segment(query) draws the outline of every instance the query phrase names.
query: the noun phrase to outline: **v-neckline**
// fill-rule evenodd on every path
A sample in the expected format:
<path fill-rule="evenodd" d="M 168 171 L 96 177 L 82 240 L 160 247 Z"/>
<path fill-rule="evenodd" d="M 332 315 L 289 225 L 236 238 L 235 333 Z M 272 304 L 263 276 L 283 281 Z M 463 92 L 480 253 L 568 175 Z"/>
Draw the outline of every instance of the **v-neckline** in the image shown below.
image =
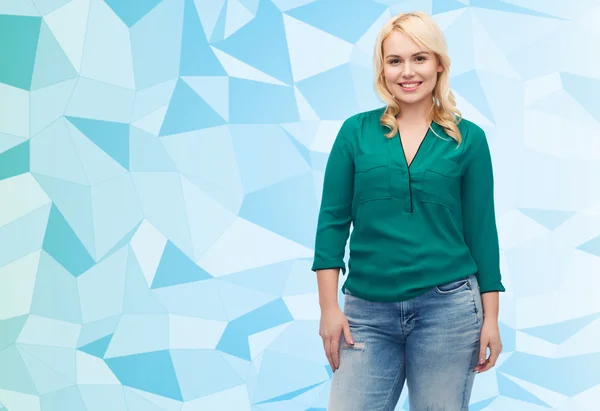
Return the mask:
<path fill-rule="evenodd" d="M 411 168 L 414 168 L 416 163 L 418 164 L 422 156 L 421 153 L 426 151 L 429 147 L 430 136 L 431 132 L 434 122 L 432 121 L 429 125 L 425 134 L 421 141 L 417 150 L 410 163 L 408 161 L 404 147 L 404 145 L 402 142 L 399 130 L 397 131 L 395 136 L 390 140 L 395 140 L 397 137 L 398 141 L 393 143 L 399 145 L 399 155 L 401 155 L 403 161 L 401 161 L 395 156 L 397 163 L 403 163 L 407 170 L 411 170 Z"/>

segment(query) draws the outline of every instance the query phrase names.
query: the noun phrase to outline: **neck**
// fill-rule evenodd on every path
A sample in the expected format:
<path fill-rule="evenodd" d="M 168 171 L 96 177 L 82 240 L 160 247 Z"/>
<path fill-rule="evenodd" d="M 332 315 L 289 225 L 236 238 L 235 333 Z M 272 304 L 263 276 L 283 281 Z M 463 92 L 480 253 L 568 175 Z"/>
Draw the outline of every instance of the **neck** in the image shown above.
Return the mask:
<path fill-rule="evenodd" d="M 410 104 L 400 104 L 400 111 L 397 117 L 398 121 L 405 123 L 409 123 L 413 124 L 418 123 L 427 122 L 428 120 L 429 111 L 431 110 L 433 103 L 430 99 L 424 99 L 418 103 Z"/>

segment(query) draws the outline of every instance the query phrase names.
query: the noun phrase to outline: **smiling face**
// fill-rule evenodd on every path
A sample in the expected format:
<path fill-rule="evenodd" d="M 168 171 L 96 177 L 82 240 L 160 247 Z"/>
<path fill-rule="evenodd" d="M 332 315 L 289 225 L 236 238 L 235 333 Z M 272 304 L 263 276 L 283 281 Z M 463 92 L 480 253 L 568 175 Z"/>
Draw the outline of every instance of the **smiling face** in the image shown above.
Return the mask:
<path fill-rule="evenodd" d="M 437 80 L 437 74 L 444 69 L 438 63 L 434 54 L 420 47 L 406 35 L 398 31 L 393 31 L 383 43 L 383 79 L 388 89 L 396 98 L 401 105 L 410 105 L 418 103 L 430 103 Z"/>

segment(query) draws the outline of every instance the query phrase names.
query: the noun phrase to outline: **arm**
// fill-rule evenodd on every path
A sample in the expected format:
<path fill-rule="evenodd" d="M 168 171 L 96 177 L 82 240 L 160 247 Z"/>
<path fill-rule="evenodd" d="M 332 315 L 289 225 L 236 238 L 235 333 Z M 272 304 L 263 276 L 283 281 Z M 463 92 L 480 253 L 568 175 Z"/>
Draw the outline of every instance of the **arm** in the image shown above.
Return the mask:
<path fill-rule="evenodd" d="M 502 345 L 498 323 L 499 293 L 506 290 L 502 284 L 499 263 L 499 244 L 495 216 L 493 171 L 491 157 L 485 133 L 479 128 L 472 128 L 469 133 L 476 133 L 481 135 L 471 135 L 475 148 L 462 178 L 461 198 L 463 207 L 463 228 L 465 241 L 477 266 L 477 277 L 481 293 L 484 319 L 480 337 L 480 360 L 473 370 L 478 372 L 484 372 L 495 366 L 497 360 L 502 350 Z M 491 353 L 487 358 L 488 347 Z"/>
<path fill-rule="evenodd" d="M 478 268 L 477 277 L 482 295 L 485 319 L 497 321 L 498 316 L 499 292 L 506 291 L 501 281 L 499 258 L 499 243 L 495 216 L 493 171 L 490 151 L 485 134 L 482 129 L 471 129 L 469 133 L 482 133 L 471 137 L 475 146 L 467 167 L 462 177 L 461 195 L 463 218 L 463 228 L 465 241 Z"/>
<path fill-rule="evenodd" d="M 339 269 L 344 275 L 346 272 L 345 263 L 343 259 L 350 226 L 352 219 L 352 202 L 354 187 L 354 162 L 350 144 L 350 139 L 354 132 L 354 125 L 347 119 L 338 132 L 329 155 L 325 171 L 321 203 L 316 231 L 314 261 L 311 270 L 317 272 L 320 294 L 320 301 L 322 306 L 330 306 L 334 301 L 337 305 L 337 288 Z"/>

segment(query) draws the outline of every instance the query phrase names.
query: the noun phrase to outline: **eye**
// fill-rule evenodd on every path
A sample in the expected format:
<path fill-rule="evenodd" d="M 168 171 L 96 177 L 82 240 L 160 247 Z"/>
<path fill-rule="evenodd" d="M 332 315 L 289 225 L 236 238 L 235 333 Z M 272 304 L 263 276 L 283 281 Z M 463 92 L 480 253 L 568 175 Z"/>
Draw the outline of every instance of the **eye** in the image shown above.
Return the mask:
<path fill-rule="evenodd" d="M 416 57 L 417 61 L 425 61 L 426 59 L 426 57 L 424 56 L 418 56 Z"/>
<path fill-rule="evenodd" d="M 391 59 L 393 60 L 389 60 L 390 65 L 391 64 L 395 64 L 395 62 L 399 62 L 399 59 Z"/>

